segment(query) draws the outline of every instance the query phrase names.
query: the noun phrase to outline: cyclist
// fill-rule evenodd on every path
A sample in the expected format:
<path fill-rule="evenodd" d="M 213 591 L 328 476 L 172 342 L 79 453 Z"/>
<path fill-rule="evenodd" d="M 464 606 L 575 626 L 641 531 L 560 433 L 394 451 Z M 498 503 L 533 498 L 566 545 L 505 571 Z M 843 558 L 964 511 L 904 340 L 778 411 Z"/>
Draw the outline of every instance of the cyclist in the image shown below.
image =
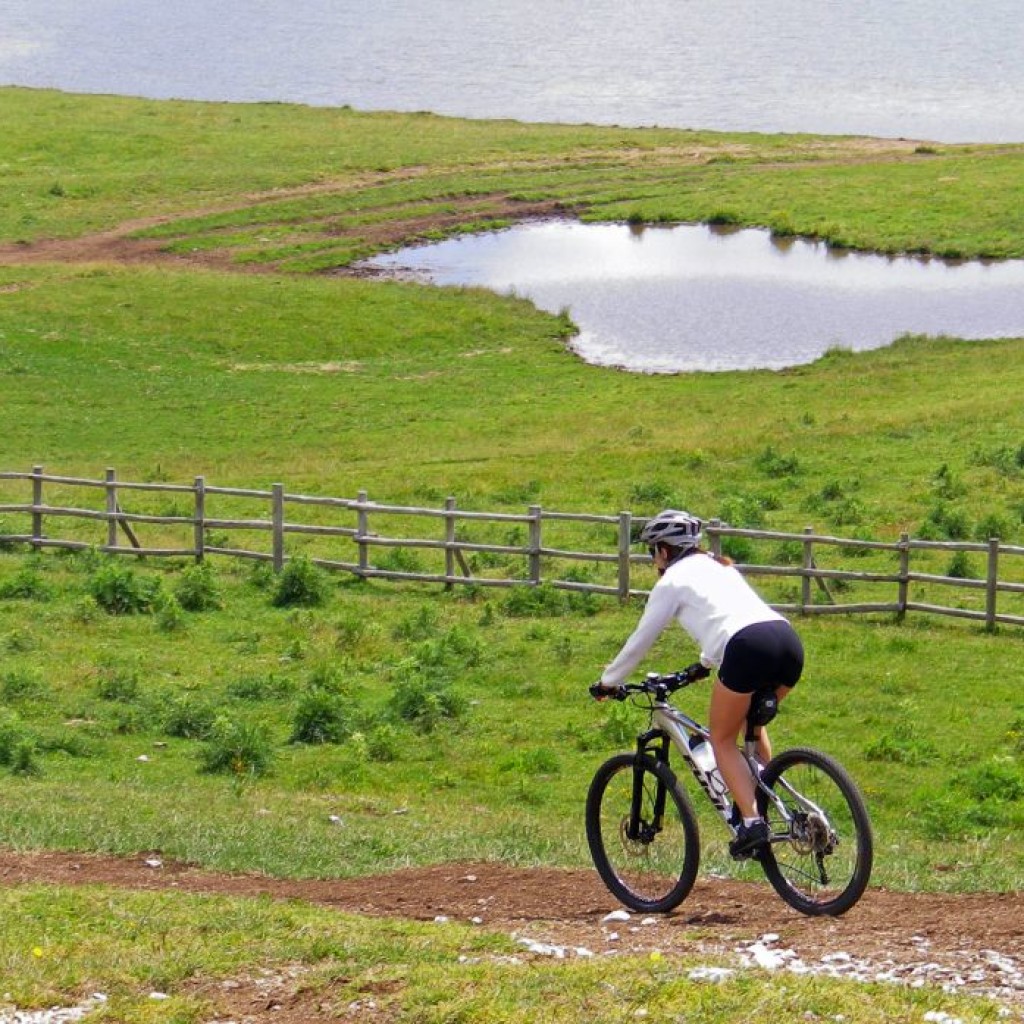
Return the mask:
<path fill-rule="evenodd" d="M 757 812 L 753 781 L 737 745 L 754 692 L 772 688 L 781 702 L 803 674 L 804 653 L 800 638 L 787 620 L 764 602 L 727 558 L 719 558 L 701 548 L 702 521 L 685 511 L 666 509 L 647 522 L 639 539 L 647 544 L 659 575 L 638 625 L 601 676 L 595 692 L 612 696 L 674 618 L 700 646 L 699 679 L 718 669 L 710 704 L 709 727 L 715 759 L 741 816 L 729 852 L 738 859 L 758 856 L 769 836 L 767 824 Z M 758 729 L 758 755 L 764 763 L 772 756 L 765 728 Z"/>

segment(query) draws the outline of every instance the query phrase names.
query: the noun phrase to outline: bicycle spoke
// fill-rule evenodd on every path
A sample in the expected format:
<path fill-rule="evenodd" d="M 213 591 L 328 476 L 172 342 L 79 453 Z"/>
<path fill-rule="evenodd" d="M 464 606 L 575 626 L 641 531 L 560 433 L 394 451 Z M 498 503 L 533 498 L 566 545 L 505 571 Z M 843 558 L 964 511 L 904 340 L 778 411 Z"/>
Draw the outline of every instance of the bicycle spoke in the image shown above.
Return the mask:
<path fill-rule="evenodd" d="M 676 788 L 674 778 L 668 769 L 648 763 L 639 773 L 639 792 L 634 790 L 637 780 L 632 755 L 612 759 L 598 774 L 588 802 L 587 820 L 588 836 L 596 865 L 609 889 L 628 906 L 638 910 L 666 910 L 678 904 L 689 891 L 696 875 L 699 853 L 695 822 L 688 804 Z"/>
<path fill-rule="evenodd" d="M 833 759 L 812 750 L 793 750 L 778 756 L 765 774 L 765 784 L 772 789 L 772 797 L 761 794 L 761 802 L 772 833 L 771 853 L 762 862 L 767 876 L 783 899 L 806 914 L 842 913 L 860 898 L 870 873 L 872 853 L 870 826 L 862 798 L 848 775 Z"/>

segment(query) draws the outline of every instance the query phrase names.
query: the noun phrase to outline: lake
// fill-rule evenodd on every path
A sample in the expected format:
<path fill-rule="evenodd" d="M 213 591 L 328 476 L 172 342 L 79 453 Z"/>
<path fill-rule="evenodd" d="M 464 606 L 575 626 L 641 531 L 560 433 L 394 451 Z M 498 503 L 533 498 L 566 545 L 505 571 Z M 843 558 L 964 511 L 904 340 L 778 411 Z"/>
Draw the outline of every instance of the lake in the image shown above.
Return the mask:
<path fill-rule="evenodd" d="M 661 227 L 557 221 L 523 224 L 510 229 L 409 248 L 363 262 L 362 267 L 442 285 L 479 286 L 523 296 L 553 314 L 566 309 L 581 330 L 572 347 L 589 362 L 646 372 L 778 368 L 811 362 L 832 347 L 860 350 L 884 346 L 906 333 L 953 336 L 968 339 L 1024 336 L 1024 260 L 959 263 L 927 258 L 886 256 L 831 249 L 822 242 L 773 237 L 768 231 L 691 225 Z"/>
<path fill-rule="evenodd" d="M 855 4 L 836 0 L 528 0 L 301 0 L 175 0 L 0 0 L 0 83 L 89 92 L 207 100 L 278 101 L 369 109 L 423 110 L 468 117 L 758 131 L 857 134 L 942 141 L 1024 141 L 1024 5 L 1018 0 L 859 0 Z"/>

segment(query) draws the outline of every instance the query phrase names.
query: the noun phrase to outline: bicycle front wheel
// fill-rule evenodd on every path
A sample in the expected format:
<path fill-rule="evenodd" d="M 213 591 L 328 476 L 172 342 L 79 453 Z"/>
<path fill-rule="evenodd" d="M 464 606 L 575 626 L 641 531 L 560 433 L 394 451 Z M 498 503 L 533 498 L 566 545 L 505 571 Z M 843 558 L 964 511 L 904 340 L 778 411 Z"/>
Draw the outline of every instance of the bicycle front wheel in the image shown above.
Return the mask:
<path fill-rule="evenodd" d="M 658 913 L 672 910 L 688 895 L 696 879 L 699 862 L 699 839 L 697 823 L 688 799 L 668 765 L 634 754 L 619 754 L 598 768 L 589 790 L 586 807 L 587 838 L 595 865 L 606 886 L 624 905 L 638 912 Z"/>
<path fill-rule="evenodd" d="M 805 915 L 839 915 L 850 909 L 861 897 L 870 879 L 873 857 L 872 831 L 866 805 L 855 783 L 842 766 L 827 754 L 808 748 L 796 748 L 782 752 L 767 764 L 761 780 L 773 795 L 758 790 L 758 806 L 768 823 L 771 835 L 770 848 L 760 860 L 768 880 L 785 902 Z"/>

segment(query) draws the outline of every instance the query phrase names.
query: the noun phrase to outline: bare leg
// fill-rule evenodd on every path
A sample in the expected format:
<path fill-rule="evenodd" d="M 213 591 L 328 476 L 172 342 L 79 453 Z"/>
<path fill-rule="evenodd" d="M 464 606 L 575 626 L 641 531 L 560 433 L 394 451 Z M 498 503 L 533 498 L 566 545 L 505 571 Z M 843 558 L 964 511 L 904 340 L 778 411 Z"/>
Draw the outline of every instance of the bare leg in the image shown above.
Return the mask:
<path fill-rule="evenodd" d="M 741 733 L 745 731 L 746 719 L 752 695 L 731 691 L 717 678 L 712 691 L 709 728 L 715 757 L 723 778 L 743 816 L 747 818 L 757 817 L 754 783 L 745 759 L 737 744 Z M 772 750 L 766 727 L 758 729 L 757 754 L 763 764 L 770 760 Z M 776 692 L 780 702 L 790 691 L 792 687 L 779 687 Z"/>
<path fill-rule="evenodd" d="M 731 691 L 717 678 L 712 690 L 709 727 L 713 751 L 722 776 L 743 816 L 749 818 L 757 816 L 753 780 L 744 758 L 737 745 L 739 734 L 744 727 L 752 695 Z"/>

